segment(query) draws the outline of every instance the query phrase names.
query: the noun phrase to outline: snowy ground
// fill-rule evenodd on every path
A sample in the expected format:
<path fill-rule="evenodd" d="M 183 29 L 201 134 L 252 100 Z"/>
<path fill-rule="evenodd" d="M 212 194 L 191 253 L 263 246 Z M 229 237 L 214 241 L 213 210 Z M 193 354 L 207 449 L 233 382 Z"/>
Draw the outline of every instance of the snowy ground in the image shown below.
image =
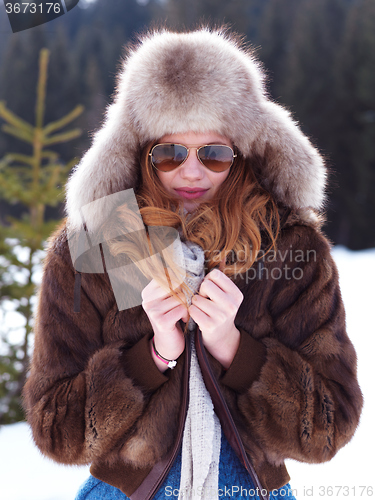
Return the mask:
<path fill-rule="evenodd" d="M 309 498 L 316 500 L 328 497 L 343 500 L 353 500 L 370 498 L 375 495 L 374 463 L 372 446 L 375 446 L 373 418 L 375 414 L 375 394 L 371 369 L 374 358 L 373 354 L 375 329 L 372 313 L 375 307 L 375 250 L 356 252 L 350 252 L 341 247 L 335 247 L 333 253 L 340 271 L 340 280 L 342 293 L 347 312 L 347 321 L 348 333 L 357 350 L 359 370 L 359 381 L 365 397 L 365 406 L 360 425 L 354 438 L 331 462 L 320 465 L 309 465 L 290 461 L 287 465 L 292 479 L 291 484 L 298 500 Z M 88 477 L 88 467 L 65 467 L 54 463 L 42 457 L 33 445 L 27 425 L 23 423 L 0 428 L 0 500 L 73 500 L 78 487 Z"/>

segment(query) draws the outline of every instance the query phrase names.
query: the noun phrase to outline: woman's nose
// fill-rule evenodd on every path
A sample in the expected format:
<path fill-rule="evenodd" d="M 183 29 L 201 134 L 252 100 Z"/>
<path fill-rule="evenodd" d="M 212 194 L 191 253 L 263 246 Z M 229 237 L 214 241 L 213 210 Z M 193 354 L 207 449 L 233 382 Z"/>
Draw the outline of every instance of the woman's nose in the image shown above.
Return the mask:
<path fill-rule="evenodd" d="M 181 167 L 180 174 L 182 178 L 189 179 L 201 179 L 204 175 L 204 171 L 205 167 L 201 164 L 197 157 L 197 153 L 195 148 L 191 148 L 189 152 L 188 157 Z"/>

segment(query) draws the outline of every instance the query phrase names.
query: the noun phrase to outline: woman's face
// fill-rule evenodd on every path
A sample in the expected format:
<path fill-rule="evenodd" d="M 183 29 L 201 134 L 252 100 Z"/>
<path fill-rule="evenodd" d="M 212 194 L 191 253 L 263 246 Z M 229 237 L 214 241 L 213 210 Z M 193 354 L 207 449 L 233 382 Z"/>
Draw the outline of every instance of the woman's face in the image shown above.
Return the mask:
<path fill-rule="evenodd" d="M 217 191 L 219 187 L 229 175 L 230 168 L 223 172 L 215 173 L 204 166 L 197 158 L 196 149 L 191 149 L 185 162 L 174 170 L 169 172 L 164 172 L 156 170 L 157 175 L 166 190 L 175 197 L 176 196 L 182 200 L 184 208 L 189 212 L 193 211 L 200 203 L 210 201 Z M 172 143 L 185 145 L 187 147 L 199 147 L 203 145 L 218 144 L 226 145 L 232 147 L 231 141 L 227 138 L 217 133 L 212 132 L 204 133 L 199 133 L 187 132 L 189 133 L 165 135 L 159 139 L 158 143 Z"/>

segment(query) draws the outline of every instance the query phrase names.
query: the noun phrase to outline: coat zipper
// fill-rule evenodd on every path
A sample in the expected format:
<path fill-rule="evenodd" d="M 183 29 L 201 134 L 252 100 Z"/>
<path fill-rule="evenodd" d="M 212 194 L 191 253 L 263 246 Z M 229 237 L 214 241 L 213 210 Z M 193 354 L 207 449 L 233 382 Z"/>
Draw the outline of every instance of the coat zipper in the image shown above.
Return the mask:
<path fill-rule="evenodd" d="M 185 357 L 185 363 L 183 377 L 183 385 L 182 402 L 179 421 L 178 434 L 175 444 L 168 456 L 163 460 L 157 463 L 153 468 L 149 474 L 135 492 L 130 496 L 130 500 L 151 500 L 154 496 L 166 478 L 176 458 L 181 446 L 189 400 L 189 378 L 191 351 L 190 343 L 188 338 L 186 338 L 185 347 L 186 352 Z"/>

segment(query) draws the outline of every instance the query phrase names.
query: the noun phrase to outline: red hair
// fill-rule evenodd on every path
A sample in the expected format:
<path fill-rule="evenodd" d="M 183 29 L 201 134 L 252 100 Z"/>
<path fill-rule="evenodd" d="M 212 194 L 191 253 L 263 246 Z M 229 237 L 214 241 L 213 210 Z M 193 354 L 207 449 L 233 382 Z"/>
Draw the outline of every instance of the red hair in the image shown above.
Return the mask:
<path fill-rule="evenodd" d="M 261 230 L 270 242 L 269 248 L 265 251 L 276 250 L 276 240 L 280 229 L 279 212 L 272 196 L 260 186 L 251 167 L 251 161 L 238 154 L 227 178 L 219 188 L 215 197 L 209 202 L 200 204 L 196 210 L 188 216 L 184 215 L 181 200 L 172 197 L 164 188 L 149 160 L 149 152 L 153 144 L 149 144 L 143 151 L 141 158 L 141 184 L 136 194 L 142 217 L 146 226 L 166 226 L 180 228 L 185 239 L 200 245 L 205 252 L 207 272 L 221 263 L 221 268 L 226 275 L 231 276 L 245 271 L 251 267 L 256 259 L 262 244 Z"/>

